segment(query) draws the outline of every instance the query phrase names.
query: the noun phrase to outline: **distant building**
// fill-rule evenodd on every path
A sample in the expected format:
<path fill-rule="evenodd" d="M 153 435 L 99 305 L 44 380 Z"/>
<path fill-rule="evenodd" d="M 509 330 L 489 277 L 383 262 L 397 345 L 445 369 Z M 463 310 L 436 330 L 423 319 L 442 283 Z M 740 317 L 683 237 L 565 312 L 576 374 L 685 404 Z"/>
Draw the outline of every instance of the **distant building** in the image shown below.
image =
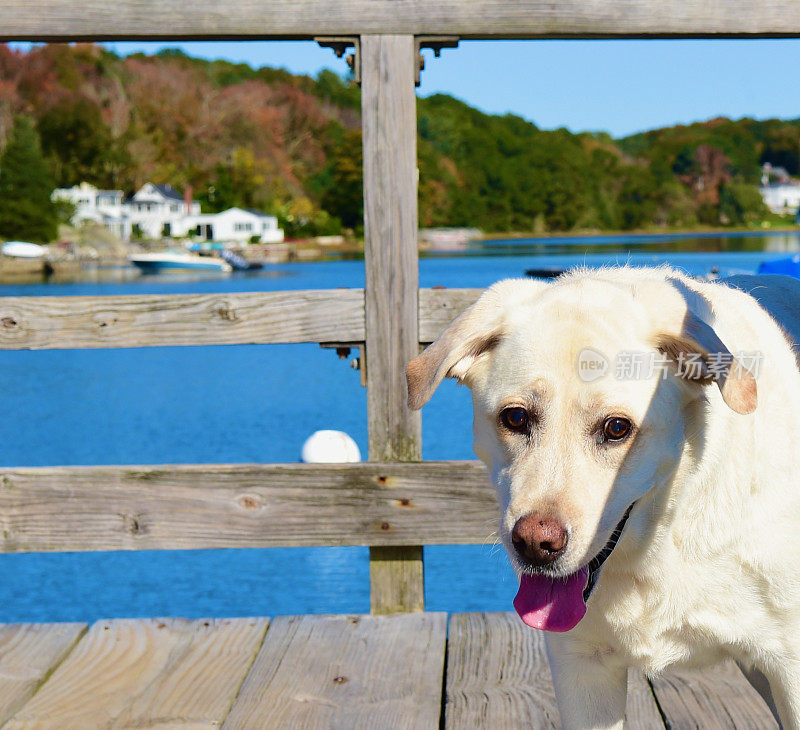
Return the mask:
<path fill-rule="evenodd" d="M 789 174 L 785 168 L 781 166 L 773 166 L 769 161 L 762 164 L 762 170 L 761 183 L 762 187 L 766 187 L 772 184 L 783 184 L 790 183 L 791 179 Z"/>
<path fill-rule="evenodd" d="M 252 209 L 246 210 L 234 207 L 217 214 L 207 214 L 195 216 L 191 219 L 193 226 L 192 236 L 207 241 L 226 241 L 246 243 L 252 240 L 256 240 L 261 243 L 274 243 L 283 241 L 284 237 L 283 230 L 278 227 L 277 218 Z"/>
<path fill-rule="evenodd" d="M 255 239 L 263 243 L 282 242 L 284 237 L 276 218 L 256 210 L 232 208 L 217 214 L 202 214 L 200 204 L 193 201 L 190 187 L 183 195 L 169 185 L 144 184 L 133 196 L 123 201 L 123 191 L 99 190 L 90 184 L 84 182 L 75 187 L 54 190 L 52 200 L 67 200 L 77 208 L 71 222 L 76 225 L 89 221 L 100 223 L 124 241 L 130 240 L 135 228 L 143 236 L 150 239 L 194 237 L 207 241 L 245 243 Z"/>
<path fill-rule="evenodd" d="M 190 188 L 185 196 L 181 194 L 169 185 L 158 185 L 147 183 L 129 199 L 125 201 L 124 205 L 133 226 L 137 226 L 145 237 L 156 239 L 163 237 L 184 237 L 191 228 L 190 218 L 201 214 L 200 204 L 192 201 Z"/>
<path fill-rule="evenodd" d="M 76 209 L 71 221 L 73 225 L 79 225 L 86 222 L 92 222 L 102 225 L 123 240 L 130 240 L 132 226 L 129 218 L 123 206 L 123 192 L 118 190 L 100 190 L 85 181 L 76 186 L 54 190 L 51 197 L 54 201 L 63 200 L 71 203 Z"/>
<path fill-rule="evenodd" d="M 800 213 L 800 184 L 792 179 L 785 168 L 772 165 L 768 161 L 762 165 L 762 171 L 760 192 L 765 204 L 775 214 L 785 214 L 789 213 L 796 214 Z"/>
<path fill-rule="evenodd" d="M 794 183 L 779 183 L 760 188 L 760 192 L 767 207 L 774 213 L 780 214 L 797 213 L 800 208 L 800 184 Z"/>

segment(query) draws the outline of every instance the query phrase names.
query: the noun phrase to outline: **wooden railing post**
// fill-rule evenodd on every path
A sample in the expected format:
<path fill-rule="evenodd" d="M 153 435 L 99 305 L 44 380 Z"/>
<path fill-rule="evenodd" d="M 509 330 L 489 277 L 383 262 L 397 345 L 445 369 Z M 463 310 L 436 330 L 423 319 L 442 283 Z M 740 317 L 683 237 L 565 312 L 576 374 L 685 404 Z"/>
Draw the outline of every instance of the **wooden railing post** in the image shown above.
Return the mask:
<path fill-rule="evenodd" d="M 415 44 L 413 35 L 362 35 L 360 44 L 362 91 L 366 292 L 365 297 L 366 350 L 369 456 L 370 461 L 417 461 L 421 459 L 421 418 L 406 407 L 405 364 L 418 353 L 417 167 L 416 150 Z M 376 547 L 370 548 L 371 610 L 376 614 L 424 610 L 422 546 Z"/>

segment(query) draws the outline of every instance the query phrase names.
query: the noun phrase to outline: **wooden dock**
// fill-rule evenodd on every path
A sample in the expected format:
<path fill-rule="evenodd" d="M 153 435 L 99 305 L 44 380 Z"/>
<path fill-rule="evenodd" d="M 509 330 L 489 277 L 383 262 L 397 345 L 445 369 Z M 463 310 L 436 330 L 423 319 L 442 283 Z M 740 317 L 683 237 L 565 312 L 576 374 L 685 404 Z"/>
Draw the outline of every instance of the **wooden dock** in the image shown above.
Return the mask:
<path fill-rule="evenodd" d="M 535 730 L 560 727 L 541 632 L 526 628 L 515 614 L 499 613 L 446 614 L 419 613 L 384 616 L 308 616 L 199 620 L 165 619 L 99 621 L 89 628 L 84 624 L 7 625 L 0 627 L 0 726 L 5 730 L 187 729 L 318 730 L 439 730 Z M 626 727 L 633 729 L 771 730 L 778 728 L 767 707 L 734 665 L 725 665 L 709 671 L 673 673 L 649 682 L 642 674 L 630 673 Z"/>
<path fill-rule="evenodd" d="M 126 0 L 111 4 L 97 0 L 11 0 L 0 4 L 0 41 L 164 39 L 313 39 L 352 56 L 353 75 L 360 80 L 364 156 L 365 290 L 107 297 L 12 297 L 0 299 L 0 350 L 225 345 L 312 342 L 344 350 L 357 347 L 367 392 L 369 463 L 348 465 L 253 464 L 0 468 L 0 552 L 361 545 L 370 547 L 371 615 L 192 620 L 158 619 L 100 621 L 90 627 L 82 624 L 0 626 L 0 728 L 63 730 L 252 728 L 256 729 L 557 728 L 559 723 L 540 635 L 509 614 L 424 614 L 423 544 L 484 543 L 497 523 L 497 507 L 483 467 L 473 462 L 422 462 L 421 416 L 406 409 L 404 366 L 477 296 L 476 290 L 419 289 L 417 259 L 417 141 L 415 82 L 421 70 L 420 49 L 454 48 L 460 39 L 545 38 L 800 37 L 800 4 L 793 0 L 705 2 L 694 0 L 335 0 L 244 0 L 238 3 Z M 736 667 L 726 666 L 711 672 L 673 674 L 651 681 L 631 676 L 628 706 L 628 728 L 741 728 L 769 730 L 777 725 Z"/>

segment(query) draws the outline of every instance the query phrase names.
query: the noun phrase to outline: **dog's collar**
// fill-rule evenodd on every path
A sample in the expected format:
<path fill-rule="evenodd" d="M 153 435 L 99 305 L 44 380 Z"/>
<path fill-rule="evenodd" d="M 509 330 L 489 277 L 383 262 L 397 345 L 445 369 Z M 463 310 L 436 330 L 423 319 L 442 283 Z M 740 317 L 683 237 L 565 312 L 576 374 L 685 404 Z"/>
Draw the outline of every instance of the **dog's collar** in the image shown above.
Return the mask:
<path fill-rule="evenodd" d="M 583 596 L 584 602 L 587 602 L 595 586 L 600 569 L 606 560 L 610 555 L 616 546 L 632 510 L 636 502 L 634 501 L 627 509 L 622 518 L 613 531 L 609 540 L 601 551 L 589 562 L 588 567 L 589 571 L 587 584 L 583 592 Z"/>

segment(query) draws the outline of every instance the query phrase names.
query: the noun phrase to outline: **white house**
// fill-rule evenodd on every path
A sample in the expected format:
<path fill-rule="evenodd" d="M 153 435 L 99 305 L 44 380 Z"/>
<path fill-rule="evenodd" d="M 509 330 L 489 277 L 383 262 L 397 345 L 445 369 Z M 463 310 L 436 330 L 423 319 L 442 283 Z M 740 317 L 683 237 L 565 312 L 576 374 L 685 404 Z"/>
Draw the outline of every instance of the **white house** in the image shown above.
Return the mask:
<path fill-rule="evenodd" d="M 137 226 L 145 237 L 156 239 L 163 237 L 184 237 L 192 226 L 191 219 L 201 213 L 199 203 L 192 202 L 190 190 L 185 197 L 169 185 L 157 185 L 148 182 L 129 199 L 123 203 L 133 226 Z"/>
<path fill-rule="evenodd" d="M 77 210 L 71 221 L 76 225 L 86 221 L 93 221 L 103 225 L 125 241 L 130 240 L 135 226 L 145 238 L 158 239 L 165 237 L 194 237 L 207 241 L 247 243 L 254 239 L 264 243 L 283 242 L 283 231 L 278 227 L 277 218 L 258 211 L 232 208 L 217 214 L 202 214 L 200 204 L 192 201 L 191 188 L 183 195 L 170 186 L 147 183 L 128 199 L 124 201 L 122 191 L 99 190 L 86 182 L 72 188 L 56 189 L 51 198 L 71 201 Z"/>
<path fill-rule="evenodd" d="M 123 240 L 129 240 L 131 236 L 131 222 L 123 206 L 123 192 L 119 190 L 100 190 L 85 181 L 76 186 L 54 190 L 51 196 L 53 201 L 62 200 L 70 202 L 76 209 L 71 221 L 74 226 L 89 221 L 102 225 Z"/>
<path fill-rule="evenodd" d="M 778 214 L 793 213 L 797 213 L 800 208 L 800 184 L 788 182 L 788 183 L 771 184 L 760 188 L 760 192 L 767 207 L 773 212 Z"/>
<path fill-rule="evenodd" d="M 255 240 L 261 243 L 274 243 L 283 241 L 284 237 L 283 230 L 278 227 L 277 218 L 255 210 L 246 210 L 234 207 L 217 214 L 196 215 L 191 218 L 193 229 L 189 232 L 194 237 L 209 241 L 235 242 L 246 243 Z"/>

